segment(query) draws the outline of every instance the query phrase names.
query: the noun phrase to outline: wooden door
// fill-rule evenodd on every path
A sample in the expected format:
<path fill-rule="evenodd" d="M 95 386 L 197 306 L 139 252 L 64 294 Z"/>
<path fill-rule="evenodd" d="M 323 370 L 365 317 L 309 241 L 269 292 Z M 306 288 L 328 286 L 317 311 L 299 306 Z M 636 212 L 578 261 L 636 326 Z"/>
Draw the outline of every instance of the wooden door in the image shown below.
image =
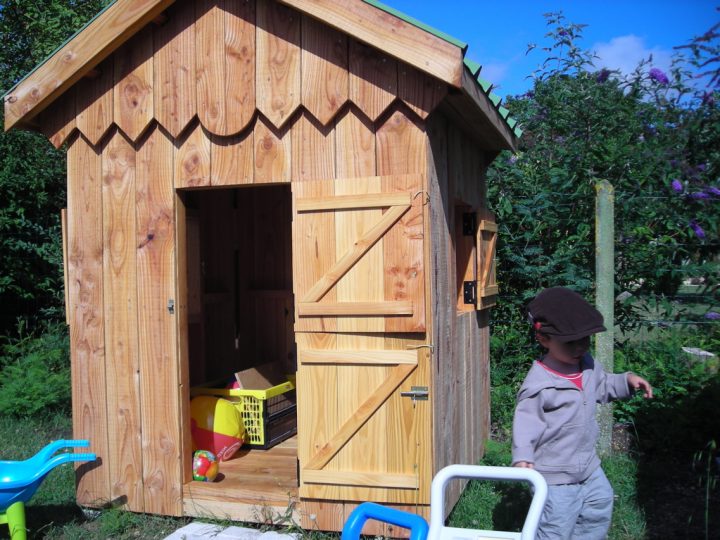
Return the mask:
<path fill-rule="evenodd" d="M 425 332 L 425 300 L 423 190 L 423 176 L 417 174 L 301 182 L 293 183 L 293 282 L 296 305 L 296 331 L 337 332 Z"/>
<path fill-rule="evenodd" d="M 430 451 L 430 401 L 418 401 L 401 394 L 429 388 L 429 357 L 427 349 L 407 349 L 408 336 L 423 344 L 425 325 L 424 238 L 422 185 L 423 175 L 400 175 L 293 183 L 293 283 L 296 302 L 296 331 L 298 346 L 298 455 L 300 462 L 300 494 L 302 498 L 390 502 L 411 504 L 422 503 L 427 494 L 422 479 L 429 475 Z"/>

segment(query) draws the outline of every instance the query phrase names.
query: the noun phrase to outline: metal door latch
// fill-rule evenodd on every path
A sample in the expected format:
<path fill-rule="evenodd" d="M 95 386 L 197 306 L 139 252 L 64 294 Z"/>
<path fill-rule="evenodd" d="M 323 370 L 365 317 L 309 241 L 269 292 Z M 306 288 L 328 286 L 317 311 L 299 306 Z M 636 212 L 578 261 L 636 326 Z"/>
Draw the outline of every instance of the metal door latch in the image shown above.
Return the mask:
<path fill-rule="evenodd" d="M 429 392 L 428 387 L 420 386 L 412 386 L 410 391 L 401 392 L 401 397 L 409 397 L 412 399 L 413 403 L 419 400 L 426 401 L 429 397 Z"/>

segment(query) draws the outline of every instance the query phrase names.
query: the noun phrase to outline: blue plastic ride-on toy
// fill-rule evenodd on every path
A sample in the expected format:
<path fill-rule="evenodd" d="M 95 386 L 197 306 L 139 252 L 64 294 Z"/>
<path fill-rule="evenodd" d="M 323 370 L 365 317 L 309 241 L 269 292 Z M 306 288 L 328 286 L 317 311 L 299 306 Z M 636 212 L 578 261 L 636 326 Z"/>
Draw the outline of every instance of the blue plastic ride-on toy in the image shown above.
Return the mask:
<path fill-rule="evenodd" d="M 430 527 L 422 517 L 411 513 L 384 507 L 378 504 L 367 502 L 360 504 L 349 516 L 343 529 L 341 540 L 358 540 L 365 522 L 370 518 L 405 528 L 410 530 L 410 540 L 534 540 L 539 520 L 547 498 L 547 484 L 543 477 L 536 471 L 526 468 L 500 467 L 461 465 L 450 465 L 440 470 L 434 478 L 431 486 Z M 466 478 L 488 480 L 528 481 L 533 486 L 533 496 L 521 533 L 456 528 L 444 526 L 445 509 L 444 504 L 445 487 L 452 478 Z"/>
<path fill-rule="evenodd" d="M 10 539 L 15 540 L 26 540 L 27 534 L 25 520 L 25 511 L 24 506 L 32 497 L 49 472 L 59 465 L 70 462 L 95 461 L 96 455 L 92 453 L 55 453 L 60 449 L 76 447 L 89 447 L 89 440 L 59 440 L 49 444 L 32 457 L 23 461 L 0 461 L 0 524 L 7 524 L 10 530 Z"/>

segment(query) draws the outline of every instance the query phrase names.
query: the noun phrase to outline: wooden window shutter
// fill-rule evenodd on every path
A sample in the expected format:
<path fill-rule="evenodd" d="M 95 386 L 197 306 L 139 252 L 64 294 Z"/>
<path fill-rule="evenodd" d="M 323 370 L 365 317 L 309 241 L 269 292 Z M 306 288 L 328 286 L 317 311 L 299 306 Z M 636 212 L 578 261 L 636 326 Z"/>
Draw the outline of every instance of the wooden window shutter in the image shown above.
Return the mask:
<path fill-rule="evenodd" d="M 499 289 L 496 280 L 496 264 L 497 226 L 494 214 L 486 209 L 480 209 L 477 214 L 478 223 L 476 248 L 477 256 L 477 310 L 487 309 L 495 305 Z"/>
<path fill-rule="evenodd" d="M 296 306 L 295 331 L 400 332 L 425 331 L 425 298 L 423 197 L 414 195 L 425 188 L 423 175 L 416 174 L 298 182 L 293 182 L 293 283 Z"/>

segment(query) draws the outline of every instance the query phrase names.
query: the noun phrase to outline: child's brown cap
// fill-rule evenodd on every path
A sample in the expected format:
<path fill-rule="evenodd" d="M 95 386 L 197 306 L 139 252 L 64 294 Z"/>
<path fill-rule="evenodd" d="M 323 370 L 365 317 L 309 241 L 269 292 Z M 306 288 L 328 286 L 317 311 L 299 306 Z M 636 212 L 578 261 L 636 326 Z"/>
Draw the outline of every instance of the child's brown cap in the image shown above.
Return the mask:
<path fill-rule="evenodd" d="M 576 292 L 563 287 L 554 287 L 542 290 L 528 305 L 528 315 L 536 330 L 564 342 L 572 341 L 606 330 L 603 324 L 603 318 L 599 311 Z"/>

